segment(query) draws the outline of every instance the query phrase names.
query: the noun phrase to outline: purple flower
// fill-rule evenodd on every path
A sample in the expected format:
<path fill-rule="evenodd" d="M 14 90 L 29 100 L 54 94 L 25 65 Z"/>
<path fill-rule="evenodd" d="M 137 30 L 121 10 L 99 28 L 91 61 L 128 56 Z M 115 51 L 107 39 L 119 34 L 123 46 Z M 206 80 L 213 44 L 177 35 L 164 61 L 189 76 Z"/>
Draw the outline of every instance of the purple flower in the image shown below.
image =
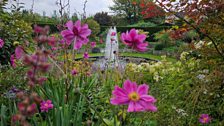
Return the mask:
<path fill-rule="evenodd" d="M 208 114 L 201 114 L 199 120 L 200 123 L 204 124 L 208 124 L 211 120 L 211 119 Z"/>
<path fill-rule="evenodd" d="M 75 40 L 76 40 L 74 44 L 74 49 L 76 50 L 81 48 L 83 44 L 87 44 L 88 40 L 89 41 L 87 37 L 91 34 L 91 30 L 89 29 L 87 24 L 81 25 L 81 21 L 79 20 L 75 22 L 75 23 L 74 25 L 72 21 L 68 21 L 66 24 L 66 28 L 67 26 L 68 30 L 65 30 L 61 32 L 61 34 L 65 40 L 69 42 L 69 43 Z"/>
<path fill-rule="evenodd" d="M 10 62 L 12 67 L 15 68 L 16 66 L 15 61 L 16 57 L 15 59 L 15 54 L 14 54 L 10 56 Z"/>
<path fill-rule="evenodd" d="M 86 51 L 83 55 L 83 58 L 88 59 L 89 57 L 88 51 L 87 53 Z"/>
<path fill-rule="evenodd" d="M 145 42 L 146 36 L 145 34 L 138 34 L 138 31 L 134 29 L 131 29 L 129 33 L 128 30 L 126 33 L 122 33 L 121 35 L 121 39 L 123 43 L 135 50 L 141 52 L 143 52 L 147 50 L 148 43 Z"/>
<path fill-rule="evenodd" d="M 73 75 L 77 75 L 78 73 L 79 72 L 75 69 L 73 69 L 71 73 Z"/>
<path fill-rule="evenodd" d="M 48 101 L 42 101 L 40 105 L 41 112 L 48 112 L 48 110 L 53 108 L 53 105 L 51 100 L 46 100 Z"/>
<path fill-rule="evenodd" d="M 1 38 L 0 40 L 0 47 L 1 49 L 4 45 L 4 42 Z"/>
<path fill-rule="evenodd" d="M 112 32 L 111 35 L 111 36 L 115 36 L 116 34 L 116 32 Z"/>
<path fill-rule="evenodd" d="M 91 48 L 94 48 L 96 46 L 96 42 L 91 42 L 90 45 L 91 43 Z"/>
<path fill-rule="evenodd" d="M 113 98 L 110 99 L 111 104 L 116 105 L 128 105 L 128 112 L 148 111 L 153 111 L 153 112 L 157 111 L 157 107 L 153 105 L 156 101 L 156 99 L 152 96 L 148 95 L 148 91 L 149 87 L 148 85 L 144 84 L 138 86 L 135 82 L 131 82 L 130 80 L 126 80 L 124 83 L 123 88 L 121 88 L 117 86 L 115 86 L 115 88 L 112 93 L 113 94 Z"/>
<path fill-rule="evenodd" d="M 34 32 L 37 34 L 41 33 L 43 30 L 43 28 L 37 25 L 34 25 Z"/>
<path fill-rule="evenodd" d="M 21 57 L 25 54 L 23 48 L 21 46 L 17 46 L 15 50 L 15 55 L 16 59 L 18 59 L 23 58 Z"/>

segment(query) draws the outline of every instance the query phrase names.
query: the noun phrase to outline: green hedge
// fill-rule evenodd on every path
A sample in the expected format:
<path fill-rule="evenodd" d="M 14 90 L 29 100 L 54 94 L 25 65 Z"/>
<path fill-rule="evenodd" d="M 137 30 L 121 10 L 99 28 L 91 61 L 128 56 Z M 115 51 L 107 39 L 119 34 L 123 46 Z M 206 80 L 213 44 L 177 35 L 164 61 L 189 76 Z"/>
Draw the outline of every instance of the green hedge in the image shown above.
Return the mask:
<path fill-rule="evenodd" d="M 149 38 L 148 36 L 147 41 L 152 42 L 156 41 L 154 39 L 154 33 L 156 33 L 162 30 L 171 28 L 171 26 L 160 26 L 146 27 L 139 27 L 125 26 L 116 26 L 118 32 L 126 32 L 126 31 L 131 29 L 133 28 L 137 29 L 141 29 L 147 32 L 149 32 Z M 108 28 L 110 27 L 108 26 L 101 26 L 101 31 L 103 31 L 107 29 Z"/>
<path fill-rule="evenodd" d="M 155 33 L 162 30 L 171 28 L 171 26 L 164 25 L 166 26 L 161 26 L 145 27 L 141 27 L 125 26 L 116 26 L 118 32 L 127 32 L 125 31 L 129 30 L 133 28 L 137 29 L 141 29 L 145 31 L 149 32 L 149 38 L 148 36 L 147 41 L 152 42 L 156 41 L 154 39 L 154 33 Z M 36 22 L 34 23 L 40 26 L 44 26 L 46 25 L 50 26 L 51 30 L 51 34 L 52 33 L 58 32 L 57 26 L 58 25 L 51 22 Z M 109 26 L 101 26 L 100 28 L 101 32 L 105 31 L 107 29 L 111 27 Z"/>

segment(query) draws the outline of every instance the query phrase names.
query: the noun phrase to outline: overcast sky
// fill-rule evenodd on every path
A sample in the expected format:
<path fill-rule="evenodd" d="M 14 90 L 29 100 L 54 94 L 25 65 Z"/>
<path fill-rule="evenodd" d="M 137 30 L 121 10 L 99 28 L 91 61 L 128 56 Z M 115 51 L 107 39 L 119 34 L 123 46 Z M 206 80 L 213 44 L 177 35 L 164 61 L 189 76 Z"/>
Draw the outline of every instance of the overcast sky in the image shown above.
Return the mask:
<path fill-rule="evenodd" d="M 86 3 L 86 8 L 87 16 L 93 15 L 97 12 L 101 12 L 103 11 L 110 12 L 109 7 L 113 5 L 113 1 L 111 0 L 88 0 L 87 5 Z M 60 8 L 56 5 L 56 1 L 58 0 L 35 0 L 34 8 L 34 12 L 40 13 L 42 15 L 45 10 L 46 14 L 46 15 L 50 16 L 53 15 L 53 11 L 56 10 L 57 10 L 57 14 L 59 9 Z M 79 13 L 83 13 L 83 5 L 85 0 L 70 0 L 70 12 L 71 14 L 75 12 L 76 9 Z M 25 3 L 25 8 L 29 10 L 31 9 L 32 0 L 18 0 L 21 2 Z M 9 0 L 9 3 L 12 3 L 13 0 Z"/>

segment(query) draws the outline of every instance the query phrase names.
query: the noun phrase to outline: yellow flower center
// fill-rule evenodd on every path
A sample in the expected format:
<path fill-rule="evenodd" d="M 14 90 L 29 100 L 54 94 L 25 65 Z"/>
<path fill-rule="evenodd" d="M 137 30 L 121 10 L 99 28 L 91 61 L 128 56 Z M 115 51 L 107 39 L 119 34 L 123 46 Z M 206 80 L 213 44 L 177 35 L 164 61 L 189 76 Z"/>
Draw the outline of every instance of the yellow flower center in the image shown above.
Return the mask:
<path fill-rule="evenodd" d="M 135 102 L 139 100 L 140 98 L 139 94 L 135 92 L 133 92 L 128 95 L 128 96 L 131 101 L 135 101 Z"/>
<path fill-rule="evenodd" d="M 48 107 L 48 104 L 46 103 L 43 105 L 46 107 Z"/>
<path fill-rule="evenodd" d="M 208 121 L 208 118 L 206 117 L 204 118 L 203 119 L 204 123 Z"/>

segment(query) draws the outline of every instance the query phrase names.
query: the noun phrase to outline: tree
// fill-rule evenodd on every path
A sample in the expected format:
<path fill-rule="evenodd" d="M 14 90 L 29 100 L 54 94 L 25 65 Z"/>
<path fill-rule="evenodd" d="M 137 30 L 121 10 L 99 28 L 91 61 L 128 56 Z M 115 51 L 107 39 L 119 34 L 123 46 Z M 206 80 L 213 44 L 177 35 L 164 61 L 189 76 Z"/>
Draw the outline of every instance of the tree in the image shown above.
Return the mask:
<path fill-rule="evenodd" d="M 138 22 L 138 21 L 140 17 L 139 12 L 140 12 L 139 9 L 140 9 L 139 6 L 140 0 L 113 0 L 114 4 L 114 6 L 110 7 L 111 10 L 118 15 L 124 15 L 125 17 L 129 22 L 129 23 L 133 23 Z"/>
<path fill-rule="evenodd" d="M 170 0 L 165 0 L 159 1 L 161 0 L 156 0 L 156 2 L 170 14 L 173 14 L 180 19 L 185 22 L 186 25 L 182 26 L 183 27 L 187 27 L 188 30 L 193 29 L 197 31 L 197 33 L 199 33 L 201 37 L 205 37 L 206 41 L 211 41 L 214 47 L 214 49 L 220 57 L 221 56 L 223 60 L 224 58 L 224 46 L 223 42 L 224 38 L 224 28 L 223 30 L 224 22 L 224 17 L 223 19 L 224 13 L 224 1 L 222 0 L 197 0 L 191 1 L 183 0 L 175 1 L 177 0 L 168 1 Z M 177 14 L 180 13 L 184 13 L 185 16 L 181 16 Z"/>
<path fill-rule="evenodd" d="M 151 1 L 145 0 L 141 0 L 140 5 L 141 10 L 141 14 L 143 15 L 144 20 L 145 20 L 158 24 L 156 23 L 161 24 L 165 22 L 165 11 L 160 7 L 153 2 Z"/>
<path fill-rule="evenodd" d="M 108 26 L 112 25 L 112 17 L 107 14 L 109 13 L 105 12 L 99 12 L 101 13 L 96 13 L 94 17 L 94 20 L 98 22 L 99 24 L 104 26 Z"/>

